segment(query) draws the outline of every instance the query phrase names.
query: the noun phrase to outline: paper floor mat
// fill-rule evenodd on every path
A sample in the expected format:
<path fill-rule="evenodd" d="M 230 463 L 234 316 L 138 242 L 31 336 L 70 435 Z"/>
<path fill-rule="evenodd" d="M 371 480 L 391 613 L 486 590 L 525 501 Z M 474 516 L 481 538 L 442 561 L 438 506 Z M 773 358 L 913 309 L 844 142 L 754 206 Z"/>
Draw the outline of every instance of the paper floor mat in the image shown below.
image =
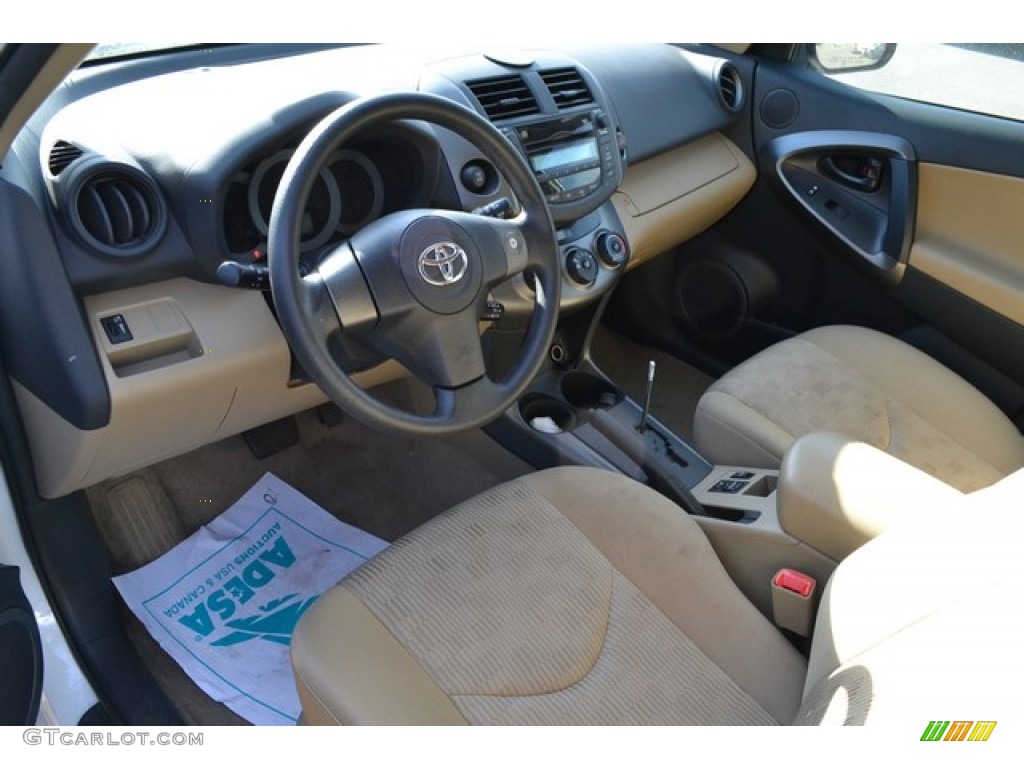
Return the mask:
<path fill-rule="evenodd" d="M 340 521 L 269 472 L 234 505 L 159 559 L 113 580 L 124 599 L 152 635 L 204 691 L 255 725 L 293 724 L 301 712 L 289 663 L 289 644 L 296 623 L 318 596 L 388 545 L 384 541 Z"/>

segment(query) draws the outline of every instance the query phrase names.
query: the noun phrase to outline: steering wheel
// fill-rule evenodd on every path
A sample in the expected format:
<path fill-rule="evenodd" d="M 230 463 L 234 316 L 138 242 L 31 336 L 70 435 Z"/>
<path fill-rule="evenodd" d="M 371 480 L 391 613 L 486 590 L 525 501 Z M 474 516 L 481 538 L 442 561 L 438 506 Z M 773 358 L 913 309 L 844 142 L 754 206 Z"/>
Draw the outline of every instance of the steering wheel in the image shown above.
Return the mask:
<path fill-rule="evenodd" d="M 268 237 L 270 284 L 278 318 L 293 351 L 307 373 L 339 407 L 369 426 L 424 435 L 448 433 L 483 425 L 503 413 L 535 377 L 545 358 L 557 324 L 561 285 L 556 234 L 545 200 L 532 171 L 514 147 L 484 118 L 453 101 L 422 93 L 398 93 L 352 101 L 324 118 L 305 138 L 288 163 L 274 199 Z M 371 127 L 396 120 L 421 120 L 449 129 L 473 144 L 498 170 L 519 202 L 519 214 L 507 220 L 451 210 L 406 210 L 383 216 L 328 252 L 315 272 L 301 278 L 299 271 L 301 220 L 305 203 L 324 163 L 336 149 Z M 490 380 L 485 370 L 479 323 L 491 288 L 528 268 L 534 274 L 535 304 L 517 362 L 501 381 Z M 340 366 L 330 351 L 337 334 L 346 334 L 380 354 L 396 360 L 434 391 L 434 412 L 424 415 L 398 409 L 366 393 Z"/>

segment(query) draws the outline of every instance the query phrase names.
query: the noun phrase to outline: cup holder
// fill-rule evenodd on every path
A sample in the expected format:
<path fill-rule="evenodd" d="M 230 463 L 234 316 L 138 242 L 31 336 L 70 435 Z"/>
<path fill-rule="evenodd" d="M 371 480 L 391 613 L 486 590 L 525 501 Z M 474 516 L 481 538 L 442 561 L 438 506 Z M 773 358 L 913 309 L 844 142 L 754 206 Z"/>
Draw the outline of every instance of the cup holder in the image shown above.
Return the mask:
<path fill-rule="evenodd" d="M 613 407 L 623 400 L 623 392 L 604 379 L 593 374 L 578 371 L 574 371 L 563 376 L 561 383 L 561 391 L 567 402 L 574 407 L 582 410 Z"/>
<path fill-rule="evenodd" d="M 524 421 L 537 431 L 549 434 L 556 434 L 569 431 L 573 428 L 575 421 L 575 415 L 572 409 L 566 404 L 552 397 L 542 394 L 531 394 L 522 398 L 519 403 L 519 410 Z"/>

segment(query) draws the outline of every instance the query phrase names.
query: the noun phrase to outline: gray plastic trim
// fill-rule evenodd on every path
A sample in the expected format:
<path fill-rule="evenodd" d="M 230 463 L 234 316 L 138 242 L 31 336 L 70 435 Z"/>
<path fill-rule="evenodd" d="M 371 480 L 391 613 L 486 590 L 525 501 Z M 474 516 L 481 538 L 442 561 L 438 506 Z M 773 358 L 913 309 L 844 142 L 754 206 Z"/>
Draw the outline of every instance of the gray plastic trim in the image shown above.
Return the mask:
<path fill-rule="evenodd" d="M 903 138 L 893 135 L 862 131 L 823 130 L 795 133 L 777 138 L 768 144 L 764 152 L 769 177 L 833 236 L 872 268 L 873 273 L 892 286 L 900 282 L 906 270 L 916 217 L 917 187 L 916 154 L 913 146 Z M 882 188 L 873 193 L 860 193 L 833 180 L 817 169 L 817 161 L 831 154 L 861 153 L 888 158 L 888 174 Z M 848 222 L 848 217 L 841 219 L 842 224 L 828 218 L 819 201 L 826 198 L 851 208 L 856 215 Z"/>

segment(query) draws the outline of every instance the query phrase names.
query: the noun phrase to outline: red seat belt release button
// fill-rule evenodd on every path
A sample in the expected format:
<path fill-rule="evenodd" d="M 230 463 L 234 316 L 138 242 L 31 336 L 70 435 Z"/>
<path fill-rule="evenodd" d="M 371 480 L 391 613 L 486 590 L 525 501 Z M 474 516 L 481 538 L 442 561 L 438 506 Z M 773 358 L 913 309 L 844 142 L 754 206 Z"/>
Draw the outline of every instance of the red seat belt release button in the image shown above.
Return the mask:
<path fill-rule="evenodd" d="M 781 569 L 773 576 L 771 590 L 774 622 L 779 627 L 790 631 L 804 637 L 809 637 L 813 628 L 816 609 L 815 590 L 816 582 L 814 578 L 791 569 Z"/>
<path fill-rule="evenodd" d="M 807 575 L 791 569 L 781 569 L 775 576 L 773 580 L 774 585 L 795 593 L 801 597 L 808 597 L 813 593 L 816 582 L 814 578 Z"/>

